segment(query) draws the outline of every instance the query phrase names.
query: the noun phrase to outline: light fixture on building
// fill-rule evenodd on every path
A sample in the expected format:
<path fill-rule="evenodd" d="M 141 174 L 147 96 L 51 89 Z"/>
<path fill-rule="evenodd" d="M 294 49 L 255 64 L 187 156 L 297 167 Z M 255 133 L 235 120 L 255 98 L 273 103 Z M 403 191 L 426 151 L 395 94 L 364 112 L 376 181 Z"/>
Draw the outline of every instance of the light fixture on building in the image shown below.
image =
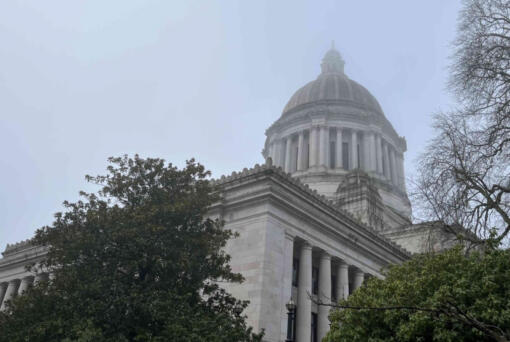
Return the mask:
<path fill-rule="evenodd" d="M 288 311 L 288 320 L 287 335 L 286 342 L 294 342 L 295 338 L 295 326 L 294 322 L 295 318 L 295 313 L 296 305 L 292 299 L 292 297 L 286 305 L 286 307 Z"/>

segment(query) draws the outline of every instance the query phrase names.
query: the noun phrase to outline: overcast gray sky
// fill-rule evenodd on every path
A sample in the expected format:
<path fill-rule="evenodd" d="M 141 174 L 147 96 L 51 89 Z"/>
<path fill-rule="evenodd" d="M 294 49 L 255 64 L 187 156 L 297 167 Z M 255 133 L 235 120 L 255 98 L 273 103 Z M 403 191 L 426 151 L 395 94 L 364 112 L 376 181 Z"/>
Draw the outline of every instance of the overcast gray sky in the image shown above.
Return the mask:
<path fill-rule="evenodd" d="M 179 165 L 193 156 L 212 171 L 215 177 L 263 162 L 261 154 L 267 127 L 276 120 L 293 92 L 319 74 L 321 59 L 333 39 L 346 62 L 346 74 L 363 85 L 379 100 L 386 115 L 399 133 L 407 138 L 406 171 L 412 173 L 415 159 L 433 133 L 429 126 L 434 112 L 452 103 L 446 90 L 447 68 L 460 3 L 452 0 L 400 1 L 171 1 L 0 1 L 0 251 L 7 244 L 31 237 L 35 229 L 52 222 L 54 213 L 62 209 L 62 200 L 78 200 L 78 190 L 95 190 L 84 181 L 84 174 L 104 174 L 107 157 L 138 153 L 142 156 L 160 157 Z"/>

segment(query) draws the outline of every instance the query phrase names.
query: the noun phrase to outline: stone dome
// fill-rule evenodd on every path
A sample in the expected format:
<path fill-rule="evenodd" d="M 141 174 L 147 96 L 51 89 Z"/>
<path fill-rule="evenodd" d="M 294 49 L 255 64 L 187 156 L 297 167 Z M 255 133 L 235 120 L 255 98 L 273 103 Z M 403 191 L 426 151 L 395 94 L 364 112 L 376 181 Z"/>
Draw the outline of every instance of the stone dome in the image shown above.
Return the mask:
<path fill-rule="evenodd" d="M 316 80 L 310 82 L 295 92 L 286 105 L 283 111 L 283 115 L 311 106 L 321 104 L 331 104 L 348 105 L 374 112 L 379 115 L 384 115 L 378 102 L 372 94 L 365 88 L 356 82 L 348 78 L 344 73 L 344 62 L 339 52 L 333 46 L 326 54 L 323 59 L 321 65 L 322 71 Z"/>

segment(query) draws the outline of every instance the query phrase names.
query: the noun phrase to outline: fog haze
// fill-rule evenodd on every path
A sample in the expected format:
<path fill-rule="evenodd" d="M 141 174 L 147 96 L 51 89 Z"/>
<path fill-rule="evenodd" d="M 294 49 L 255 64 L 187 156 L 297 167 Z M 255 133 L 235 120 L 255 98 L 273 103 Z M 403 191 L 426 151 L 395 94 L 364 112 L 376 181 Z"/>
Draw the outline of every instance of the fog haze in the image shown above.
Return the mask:
<path fill-rule="evenodd" d="M 8 244 L 31 237 L 36 229 L 53 221 L 53 213 L 62 210 L 62 200 L 76 201 L 80 190 L 93 191 L 98 188 L 85 183 L 84 174 L 104 174 L 108 157 L 137 153 L 144 157 L 161 157 L 182 167 L 185 160 L 194 157 L 218 177 L 263 162 L 261 154 L 265 138 L 264 132 L 280 115 L 293 92 L 319 75 L 321 59 L 333 41 L 346 62 L 345 73 L 367 88 L 379 101 L 386 116 L 399 134 L 407 138 L 406 175 L 413 174 L 414 161 L 432 135 L 431 115 L 441 108 L 446 109 L 453 102 L 446 89 L 448 58 L 455 33 L 459 1 L 207 1 L 11 1 L 0 2 L 0 251 Z"/>

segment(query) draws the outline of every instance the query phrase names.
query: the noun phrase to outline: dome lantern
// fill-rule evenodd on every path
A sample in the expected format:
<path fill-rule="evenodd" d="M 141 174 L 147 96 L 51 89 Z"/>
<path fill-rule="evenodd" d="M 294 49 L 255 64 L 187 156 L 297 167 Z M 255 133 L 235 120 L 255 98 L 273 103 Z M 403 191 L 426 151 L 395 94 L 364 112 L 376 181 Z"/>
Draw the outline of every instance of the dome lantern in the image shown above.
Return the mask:
<path fill-rule="evenodd" d="M 325 55 L 322 61 L 321 66 L 322 74 L 337 73 L 344 74 L 344 68 L 345 62 L 341 56 L 341 54 L 336 50 L 334 45 L 334 41 L 332 41 L 331 48 Z"/>

